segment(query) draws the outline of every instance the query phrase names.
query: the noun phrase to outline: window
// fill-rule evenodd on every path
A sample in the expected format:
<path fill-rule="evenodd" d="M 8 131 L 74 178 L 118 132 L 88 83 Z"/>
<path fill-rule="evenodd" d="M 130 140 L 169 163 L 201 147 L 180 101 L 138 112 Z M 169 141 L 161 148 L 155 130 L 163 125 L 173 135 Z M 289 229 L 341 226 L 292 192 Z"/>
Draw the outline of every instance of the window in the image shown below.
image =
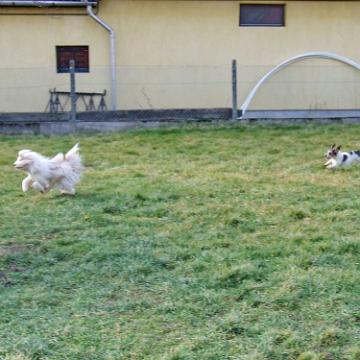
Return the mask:
<path fill-rule="evenodd" d="M 75 60 L 75 71 L 81 73 L 89 73 L 89 50 L 88 46 L 56 46 L 57 66 L 57 73 L 69 73 L 69 63 L 71 59 Z"/>
<path fill-rule="evenodd" d="M 284 26 L 285 24 L 285 19 L 284 14 L 285 6 L 278 4 L 240 4 L 240 26 L 271 26 L 269 27 Z"/>

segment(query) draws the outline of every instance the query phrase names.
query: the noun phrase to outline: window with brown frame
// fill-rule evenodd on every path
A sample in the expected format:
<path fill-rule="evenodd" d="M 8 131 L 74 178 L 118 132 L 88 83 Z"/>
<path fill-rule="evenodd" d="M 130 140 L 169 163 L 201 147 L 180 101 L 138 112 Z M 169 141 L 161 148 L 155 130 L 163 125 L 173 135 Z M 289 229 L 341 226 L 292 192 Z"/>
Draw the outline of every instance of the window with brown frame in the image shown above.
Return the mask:
<path fill-rule="evenodd" d="M 285 5 L 281 4 L 240 4 L 240 26 L 252 26 L 256 27 L 263 26 L 274 27 L 278 27 L 285 26 Z"/>
<path fill-rule="evenodd" d="M 69 73 L 69 63 L 72 58 L 75 62 L 75 71 L 79 73 L 89 73 L 89 46 L 56 46 L 57 70 L 58 73 Z"/>

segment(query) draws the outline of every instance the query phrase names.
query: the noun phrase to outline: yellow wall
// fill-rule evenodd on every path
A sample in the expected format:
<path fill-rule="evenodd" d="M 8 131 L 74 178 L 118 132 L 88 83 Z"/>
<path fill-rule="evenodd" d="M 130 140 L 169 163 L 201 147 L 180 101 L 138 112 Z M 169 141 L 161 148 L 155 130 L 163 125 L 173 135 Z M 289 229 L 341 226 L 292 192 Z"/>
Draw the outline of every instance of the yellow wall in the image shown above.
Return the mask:
<path fill-rule="evenodd" d="M 152 1 L 102 0 L 99 15 L 114 28 L 117 36 L 118 102 L 121 109 L 140 108 L 231 107 L 230 64 L 232 59 L 238 59 L 239 106 L 259 78 L 280 62 L 295 55 L 311 51 L 326 51 L 349 57 L 360 63 L 360 47 L 356 44 L 357 35 L 360 31 L 360 2 L 332 1 L 283 1 L 286 5 L 286 26 L 277 28 L 261 27 L 239 27 L 239 1 Z M 90 45 L 90 74 L 77 74 L 77 89 L 85 91 L 95 91 L 110 90 L 109 47 L 108 33 L 87 16 L 41 15 L 1 15 L 0 20 L 0 46 L 2 55 L 0 65 L 0 111 L 43 111 L 48 101 L 48 88 L 68 89 L 68 74 L 56 74 L 55 45 Z M 360 74 L 355 70 L 333 61 L 321 60 L 307 60 L 290 67 L 277 75 L 259 91 L 250 108 L 273 109 L 328 109 L 360 107 Z M 10 9 L 13 13 L 25 9 Z M 3 14 L 9 9 L 0 9 Z M 35 10 L 39 13 L 49 10 Z"/>

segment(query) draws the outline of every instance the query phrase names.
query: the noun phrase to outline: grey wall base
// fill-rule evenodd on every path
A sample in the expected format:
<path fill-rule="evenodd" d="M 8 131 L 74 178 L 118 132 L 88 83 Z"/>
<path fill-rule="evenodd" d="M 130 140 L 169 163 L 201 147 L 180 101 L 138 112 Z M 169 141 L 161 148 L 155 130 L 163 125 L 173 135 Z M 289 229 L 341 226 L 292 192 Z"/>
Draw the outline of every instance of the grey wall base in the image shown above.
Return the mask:
<path fill-rule="evenodd" d="M 86 133 L 119 131 L 124 130 L 140 128 L 146 129 L 173 126 L 179 126 L 188 123 L 211 122 L 231 122 L 231 109 L 177 109 L 173 110 L 146 110 L 95 112 L 79 113 L 76 122 L 69 121 L 69 114 L 23 113 L 0 114 L 0 134 L 34 134 L 55 135 L 70 134 L 76 132 Z M 360 110 L 337 110 L 315 111 L 291 110 L 293 111 L 273 110 L 271 111 L 249 111 L 235 122 L 242 124 L 248 124 L 252 123 L 286 125 L 314 122 L 319 123 L 343 123 L 347 124 L 356 123 L 360 124 Z"/>
<path fill-rule="evenodd" d="M 85 121 L 78 121 L 75 123 L 61 121 L 53 122 L 47 122 L 43 122 L 31 123 L 27 122 L 21 123 L 0 123 L 0 134 L 13 135 L 20 134 L 37 135 L 35 134 L 50 135 L 62 135 L 74 133 L 87 133 L 110 132 L 141 128 L 146 129 L 156 128 L 180 124 L 179 122 L 155 121 L 140 122 L 136 121 L 108 122 L 101 122 L 95 121 L 91 122 Z"/>
<path fill-rule="evenodd" d="M 246 112 L 244 116 L 241 117 L 241 119 L 256 120 L 316 120 L 327 119 L 331 120 L 352 119 L 360 119 L 360 110 L 354 110 L 356 109 L 352 110 L 251 110 Z"/>
<path fill-rule="evenodd" d="M 77 114 L 77 121 L 73 122 L 69 121 L 69 114 L 23 113 L 8 113 L 0 114 L 0 133 L 5 134 L 32 134 L 59 135 L 77 132 L 85 133 L 117 131 L 140 128 L 155 128 L 167 126 L 178 126 L 189 122 L 196 123 L 204 121 L 208 122 L 215 121 L 215 122 L 228 120 L 231 116 L 231 109 L 171 109 L 169 110 L 141 110 L 119 111 L 95 112 L 83 112 Z"/>

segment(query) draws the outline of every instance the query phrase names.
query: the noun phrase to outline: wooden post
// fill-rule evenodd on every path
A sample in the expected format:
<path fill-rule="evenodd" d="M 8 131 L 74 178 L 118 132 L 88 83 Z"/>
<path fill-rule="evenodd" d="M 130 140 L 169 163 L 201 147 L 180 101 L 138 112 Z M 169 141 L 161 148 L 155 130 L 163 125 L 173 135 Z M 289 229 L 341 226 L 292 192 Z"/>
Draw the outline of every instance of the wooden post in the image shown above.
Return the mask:
<path fill-rule="evenodd" d="M 235 59 L 233 60 L 232 61 L 232 119 L 233 121 L 237 120 L 238 116 L 237 101 L 237 64 Z"/>
<path fill-rule="evenodd" d="M 75 74 L 75 61 L 72 59 L 69 64 L 70 74 L 70 87 L 71 107 L 71 115 L 70 120 L 72 121 L 76 121 L 76 106 L 77 98 L 76 93 Z"/>

